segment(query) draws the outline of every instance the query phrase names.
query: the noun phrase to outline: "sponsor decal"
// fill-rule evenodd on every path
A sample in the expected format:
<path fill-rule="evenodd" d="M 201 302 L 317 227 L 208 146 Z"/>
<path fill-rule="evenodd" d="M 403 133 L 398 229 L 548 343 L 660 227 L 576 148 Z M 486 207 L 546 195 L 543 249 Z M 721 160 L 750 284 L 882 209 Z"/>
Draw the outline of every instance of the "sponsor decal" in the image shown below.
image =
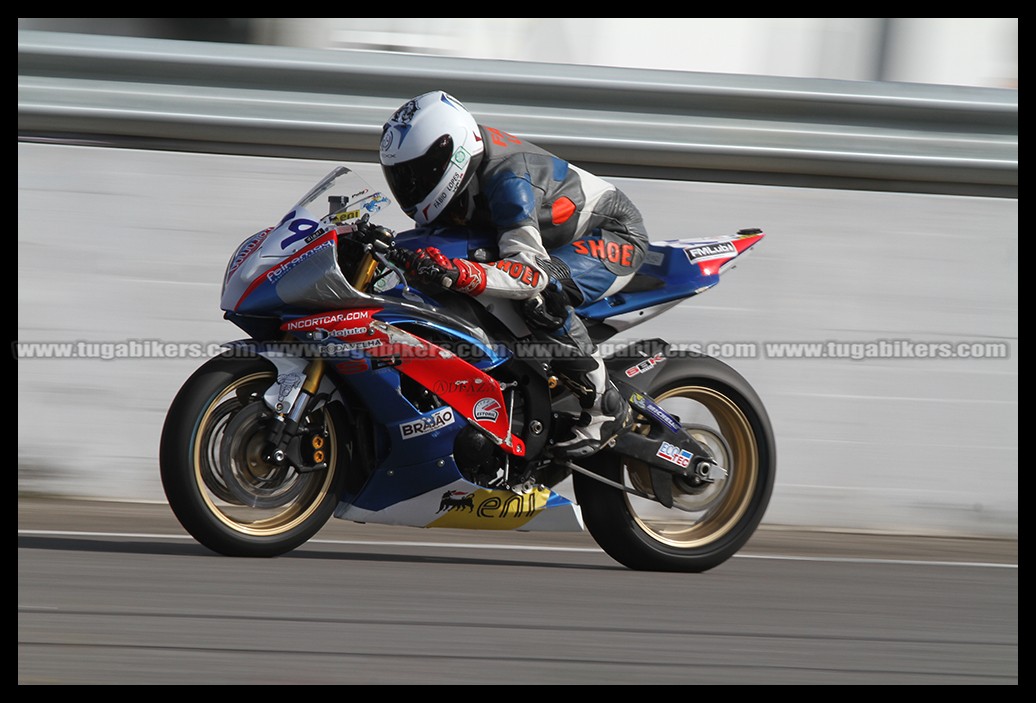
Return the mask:
<path fill-rule="evenodd" d="M 371 213 L 379 211 L 390 203 L 389 199 L 385 196 L 379 193 L 377 193 L 361 205 L 362 209 L 369 213 Z"/>
<path fill-rule="evenodd" d="M 268 282 L 275 285 L 282 277 L 303 261 L 323 250 L 333 247 L 333 242 L 329 240 L 310 249 L 305 250 L 289 259 L 283 263 L 273 267 L 266 272 L 265 276 Z"/>
<path fill-rule="evenodd" d="M 499 402 L 493 398 L 483 398 L 476 402 L 472 410 L 473 417 L 477 420 L 483 420 L 496 421 L 500 414 L 501 406 Z"/>
<path fill-rule="evenodd" d="M 405 422 L 400 425 L 400 429 L 401 435 L 404 440 L 420 436 L 436 431 L 453 423 L 456 417 L 453 409 L 449 407 L 444 407 L 436 410 L 426 417 L 410 422 Z"/>
<path fill-rule="evenodd" d="M 369 333 L 369 328 L 365 327 L 350 327 L 346 328 L 341 328 L 333 330 L 333 337 L 342 338 L 357 335 Z"/>
<path fill-rule="evenodd" d="M 287 331 L 303 330 L 312 328 L 333 326 L 347 322 L 369 322 L 372 315 L 372 310 L 354 310 L 325 314 L 321 314 L 292 320 L 284 324 L 281 329 Z M 352 330 L 365 331 L 363 327 L 349 329 L 348 333 L 356 333 Z"/>
<path fill-rule="evenodd" d="M 441 498 L 440 505 L 436 513 L 448 512 L 462 510 L 470 512 L 474 512 L 474 492 L 468 493 L 461 491 L 445 491 Z"/>
<path fill-rule="evenodd" d="M 450 160 L 459 167 L 463 168 L 470 159 L 470 154 L 462 147 L 458 147 Z"/>
<path fill-rule="evenodd" d="M 431 205 L 431 207 L 437 208 L 443 205 L 446 201 L 457 188 L 462 180 L 462 174 L 458 172 L 455 172 L 443 191 L 438 195 Z"/>
<path fill-rule="evenodd" d="M 337 213 L 330 220 L 336 224 L 341 224 L 360 217 L 362 213 L 360 210 L 351 210 Z"/>
<path fill-rule="evenodd" d="M 668 442 L 663 442 L 655 455 L 677 465 L 683 468 L 687 468 L 689 466 L 692 456 L 690 452 Z"/>
<path fill-rule="evenodd" d="M 727 242 L 705 245 L 684 249 L 690 263 L 698 263 L 705 261 L 730 258 L 737 254 L 737 249 L 732 243 Z"/>
<path fill-rule="evenodd" d="M 494 263 L 494 267 L 506 273 L 512 278 L 521 283 L 532 287 L 536 287 L 540 279 L 540 272 L 535 268 L 525 264 L 516 261 L 506 260 L 501 260 Z"/>
<path fill-rule="evenodd" d="M 656 365 L 663 363 L 665 360 L 663 353 L 659 352 L 653 356 L 640 362 L 636 365 L 625 370 L 625 375 L 631 378 L 640 374 L 649 372 L 654 369 Z"/>
<path fill-rule="evenodd" d="M 483 378 L 473 378 L 475 379 L 439 380 L 435 381 L 432 391 L 440 395 L 454 393 L 485 393 L 484 382 Z"/>
<path fill-rule="evenodd" d="M 550 494 L 549 490 L 541 488 L 525 495 L 517 495 L 508 491 L 492 490 L 481 490 L 469 492 L 458 490 L 446 490 L 441 496 L 437 513 L 472 513 L 472 518 L 508 523 L 517 521 L 516 526 L 522 524 L 546 507 Z M 481 524 L 465 520 L 465 523 L 438 523 L 438 526 L 457 526 Z"/>
<path fill-rule="evenodd" d="M 247 258 L 257 250 L 268 235 L 274 228 L 271 227 L 255 235 L 243 244 L 235 255 L 227 272 L 227 279 L 242 265 Z"/>
<path fill-rule="evenodd" d="M 656 404 L 652 403 L 645 407 L 645 412 L 660 422 L 675 434 L 683 431 L 683 426 L 670 415 Z"/>
<path fill-rule="evenodd" d="M 326 355 L 334 356 L 349 351 L 379 347 L 383 343 L 381 339 L 370 339 L 356 342 L 330 343 L 324 344 L 321 348 Z"/>
<path fill-rule="evenodd" d="M 579 240 L 571 244 L 577 254 L 588 256 L 612 263 L 628 267 L 632 266 L 635 260 L 636 249 L 633 244 L 625 243 L 621 244 L 613 241 L 606 242 L 601 239 L 590 239 L 586 240 Z"/>
<path fill-rule="evenodd" d="M 638 392 L 634 393 L 630 396 L 630 402 L 642 413 L 656 419 L 674 433 L 678 433 L 683 431 L 682 425 L 657 404 L 654 400 Z"/>

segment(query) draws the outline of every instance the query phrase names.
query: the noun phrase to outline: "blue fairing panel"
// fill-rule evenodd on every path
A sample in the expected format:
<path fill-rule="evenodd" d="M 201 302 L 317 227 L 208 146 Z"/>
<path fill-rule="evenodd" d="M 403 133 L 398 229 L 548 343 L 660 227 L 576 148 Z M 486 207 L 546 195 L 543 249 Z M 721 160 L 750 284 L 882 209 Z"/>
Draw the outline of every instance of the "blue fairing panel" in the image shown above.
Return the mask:
<path fill-rule="evenodd" d="M 404 397 L 400 389 L 400 373 L 392 368 L 384 368 L 363 373 L 342 376 L 343 381 L 362 398 L 376 398 L 377 402 L 367 404 L 374 426 L 384 428 L 383 441 L 378 450 L 378 468 L 356 496 L 349 501 L 366 509 L 376 510 L 458 480 L 461 476 L 452 458 L 456 436 L 467 424 L 462 416 L 447 405 L 422 413 Z"/>

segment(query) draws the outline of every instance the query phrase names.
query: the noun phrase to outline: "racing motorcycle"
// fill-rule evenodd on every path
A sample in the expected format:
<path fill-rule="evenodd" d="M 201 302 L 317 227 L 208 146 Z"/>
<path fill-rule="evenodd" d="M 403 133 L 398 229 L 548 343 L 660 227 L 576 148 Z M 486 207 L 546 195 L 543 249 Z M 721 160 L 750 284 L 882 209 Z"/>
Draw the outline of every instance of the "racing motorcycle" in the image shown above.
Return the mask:
<path fill-rule="evenodd" d="M 594 455 L 578 460 L 553 461 L 549 448 L 569 430 L 581 411 L 576 389 L 554 366 L 512 301 L 464 294 L 407 280 L 408 265 L 421 247 L 437 246 L 447 257 L 496 262 L 493 236 L 477 230 L 425 227 L 395 233 L 370 219 L 392 202 L 346 167 L 337 167 L 293 205 L 280 222 L 249 237 L 236 248 L 226 268 L 221 297 L 223 315 L 248 336 L 229 343 L 191 375 L 173 399 L 161 435 L 160 474 L 169 505 L 182 526 L 203 546 L 227 556 L 273 557 L 297 548 L 315 535 L 331 517 L 359 523 L 490 530 L 587 531 L 607 555 L 632 570 L 702 572 L 722 564 L 744 546 L 763 518 L 776 479 L 775 439 L 764 405 L 748 382 L 725 363 L 654 338 L 618 345 L 605 356 L 609 374 L 635 414 L 635 424 Z M 765 236 L 752 228 L 716 238 L 652 241 L 644 266 L 622 292 L 577 309 L 598 345 L 718 284 L 720 276 Z"/>

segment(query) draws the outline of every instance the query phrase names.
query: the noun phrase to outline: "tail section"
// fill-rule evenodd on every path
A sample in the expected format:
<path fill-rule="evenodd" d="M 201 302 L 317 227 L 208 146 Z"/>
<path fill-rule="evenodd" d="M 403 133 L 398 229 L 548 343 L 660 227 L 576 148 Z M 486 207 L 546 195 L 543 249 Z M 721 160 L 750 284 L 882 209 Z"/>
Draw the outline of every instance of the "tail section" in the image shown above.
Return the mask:
<path fill-rule="evenodd" d="M 644 265 L 629 284 L 618 293 L 581 308 L 577 311 L 592 327 L 596 324 L 604 325 L 613 334 L 652 318 L 688 298 L 701 293 L 718 284 L 721 275 L 733 268 L 739 258 L 753 249 L 766 236 L 760 229 L 746 229 L 729 236 L 658 241 L 650 243 Z"/>

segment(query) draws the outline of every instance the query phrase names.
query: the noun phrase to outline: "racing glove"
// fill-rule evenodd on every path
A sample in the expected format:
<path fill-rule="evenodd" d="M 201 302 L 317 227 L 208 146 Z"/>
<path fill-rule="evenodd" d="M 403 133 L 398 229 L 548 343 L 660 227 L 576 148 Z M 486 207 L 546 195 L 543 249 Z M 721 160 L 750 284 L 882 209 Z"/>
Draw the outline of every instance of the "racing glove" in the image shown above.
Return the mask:
<path fill-rule="evenodd" d="M 417 251 L 408 268 L 409 272 L 421 283 L 437 285 L 476 297 L 485 290 L 486 283 L 485 271 L 481 265 L 464 259 L 457 258 L 449 259 L 437 247 L 427 247 Z"/>

